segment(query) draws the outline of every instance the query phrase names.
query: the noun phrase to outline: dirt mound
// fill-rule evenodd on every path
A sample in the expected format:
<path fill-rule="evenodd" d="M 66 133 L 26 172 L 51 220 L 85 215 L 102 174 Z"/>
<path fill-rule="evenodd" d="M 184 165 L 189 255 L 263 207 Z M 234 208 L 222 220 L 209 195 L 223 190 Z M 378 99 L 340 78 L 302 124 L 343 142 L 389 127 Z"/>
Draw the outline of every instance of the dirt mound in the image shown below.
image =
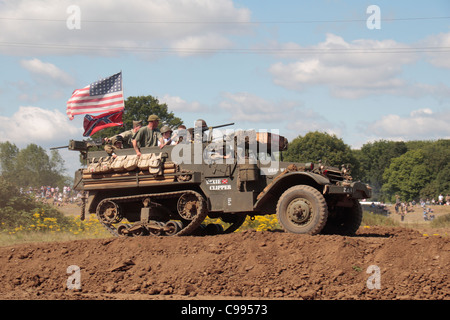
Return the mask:
<path fill-rule="evenodd" d="M 217 299 L 237 298 L 242 299 L 276 298 L 287 299 L 450 299 L 450 284 L 448 271 L 450 267 L 450 238 L 435 235 L 424 236 L 419 232 L 402 228 L 361 228 L 355 237 L 328 235 L 297 235 L 279 232 L 260 232 L 250 231 L 225 235 L 198 237 L 160 237 L 114 238 L 99 240 L 86 240 L 58 243 L 45 243 L 0 247 L 0 299 L 196 299 L 200 298 Z M 81 290 L 71 290 L 67 288 L 68 273 L 67 268 L 73 264 L 81 268 Z"/>

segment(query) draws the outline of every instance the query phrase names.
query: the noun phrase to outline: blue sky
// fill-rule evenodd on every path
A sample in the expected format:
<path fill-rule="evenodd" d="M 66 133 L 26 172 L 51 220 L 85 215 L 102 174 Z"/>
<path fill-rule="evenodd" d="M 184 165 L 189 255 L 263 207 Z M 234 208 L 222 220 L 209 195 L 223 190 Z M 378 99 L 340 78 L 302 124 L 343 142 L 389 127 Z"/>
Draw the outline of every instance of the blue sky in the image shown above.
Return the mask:
<path fill-rule="evenodd" d="M 347 1 L 191 0 L 155 1 L 134 0 L 96 1 L 17 0 L 0 2 L 0 61 L 2 69 L 0 76 L 0 141 L 11 141 L 21 148 L 33 142 L 46 148 L 67 144 L 69 139 L 83 139 L 82 116 L 77 116 L 71 122 L 65 114 L 66 103 L 74 89 L 83 87 L 99 79 L 123 71 L 124 96 L 151 95 L 168 104 L 168 108 L 191 127 L 197 118 L 204 118 L 210 126 L 234 121 L 236 129 L 275 129 L 290 139 L 317 130 L 334 134 L 356 149 L 365 143 L 382 139 L 403 140 L 450 138 L 450 2 L 446 0 L 416 1 Z M 369 29 L 367 23 L 374 11 L 366 12 L 372 4 L 380 9 L 380 29 Z M 61 151 L 70 173 L 75 169 L 78 159 L 77 152 Z"/>

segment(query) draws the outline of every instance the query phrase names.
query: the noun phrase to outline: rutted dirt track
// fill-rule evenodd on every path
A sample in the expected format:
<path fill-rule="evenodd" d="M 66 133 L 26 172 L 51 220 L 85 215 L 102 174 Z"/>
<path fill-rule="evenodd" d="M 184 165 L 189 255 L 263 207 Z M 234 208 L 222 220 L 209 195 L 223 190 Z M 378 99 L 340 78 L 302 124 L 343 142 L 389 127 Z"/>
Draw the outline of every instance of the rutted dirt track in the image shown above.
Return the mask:
<path fill-rule="evenodd" d="M 262 232 L 248 231 L 235 234 L 200 237 L 162 237 L 114 238 L 99 240 L 85 240 L 57 243 L 43 243 L 0 247 L 0 299 L 232 299 L 261 299 L 450 299 L 450 237 L 434 235 L 426 236 L 411 229 L 373 227 L 366 229 L 361 227 L 356 237 L 351 237 L 319 235 L 315 236 L 297 235 L 280 232 Z M 81 290 L 67 290 L 67 268 L 70 264 L 81 267 Z M 380 289 L 368 288 L 367 281 L 373 286 L 377 284 L 375 271 L 368 273 L 372 264 L 379 268 Z"/>

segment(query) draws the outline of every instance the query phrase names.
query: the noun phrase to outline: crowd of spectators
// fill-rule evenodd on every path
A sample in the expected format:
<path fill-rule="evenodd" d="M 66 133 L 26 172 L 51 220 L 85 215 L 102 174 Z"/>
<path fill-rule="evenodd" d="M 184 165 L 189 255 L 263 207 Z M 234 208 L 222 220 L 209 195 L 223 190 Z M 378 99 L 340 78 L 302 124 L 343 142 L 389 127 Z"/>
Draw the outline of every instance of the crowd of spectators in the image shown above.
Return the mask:
<path fill-rule="evenodd" d="M 42 186 L 39 188 L 34 188 L 30 187 L 25 189 L 20 187 L 20 192 L 31 195 L 38 201 L 50 203 L 56 206 L 62 206 L 66 204 L 79 203 L 81 202 L 82 193 L 74 190 L 69 186 L 64 186 L 61 190 L 57 185 L 56 187 L 48 186 Z"/>
<path fill-rule="evenodd" d="M 423 209 L 423 217 L 424 221 L 430 221 L 434 219 L 434 213 L 433 206 L 438 205 L 450 205 L 450 197 L 449 193 L 445 198 L 441 193 L 437 199 L 433 198 L 430 200 L 428 197 L 426 200 L 421 198 L 418 203 L 414 200 L 410 202 L 401 202 L 399 197 L 396 198 L 395 211 L 396 213 L 401 215 L 401 220 L 404 221 L 404 218 L 407 213 L 413 210 L 414 207 L 419 206 Z"/>

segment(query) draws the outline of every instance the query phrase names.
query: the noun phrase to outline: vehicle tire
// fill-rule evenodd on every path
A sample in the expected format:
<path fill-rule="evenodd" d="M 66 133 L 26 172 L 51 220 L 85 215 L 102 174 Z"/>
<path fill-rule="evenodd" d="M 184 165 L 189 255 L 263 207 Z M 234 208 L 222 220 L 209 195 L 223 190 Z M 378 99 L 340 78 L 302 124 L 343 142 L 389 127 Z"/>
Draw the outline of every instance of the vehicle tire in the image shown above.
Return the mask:
<path fill-rule="evenodd" d="M 358 200 L 353 199 L 353 207 L 337 207 L 329 212 L 329 216 L 326 224 L 321 233 L 328 234 L 349 235 L 354 235 L 360 226 L 362 219 L 362 208 Z"/>
<path fill-rule="evenodd" d="M 312 235 L 317 234 L 322 230 L 326 223 L 328 214 L 327 204 L 322 194 L 314 188 L 306 185 L 299 185 L 287 189 L 281 196 L 277 204 L 277 217 L 280 224 L 286 232 L 300 234 L 308 234 Z"/>

